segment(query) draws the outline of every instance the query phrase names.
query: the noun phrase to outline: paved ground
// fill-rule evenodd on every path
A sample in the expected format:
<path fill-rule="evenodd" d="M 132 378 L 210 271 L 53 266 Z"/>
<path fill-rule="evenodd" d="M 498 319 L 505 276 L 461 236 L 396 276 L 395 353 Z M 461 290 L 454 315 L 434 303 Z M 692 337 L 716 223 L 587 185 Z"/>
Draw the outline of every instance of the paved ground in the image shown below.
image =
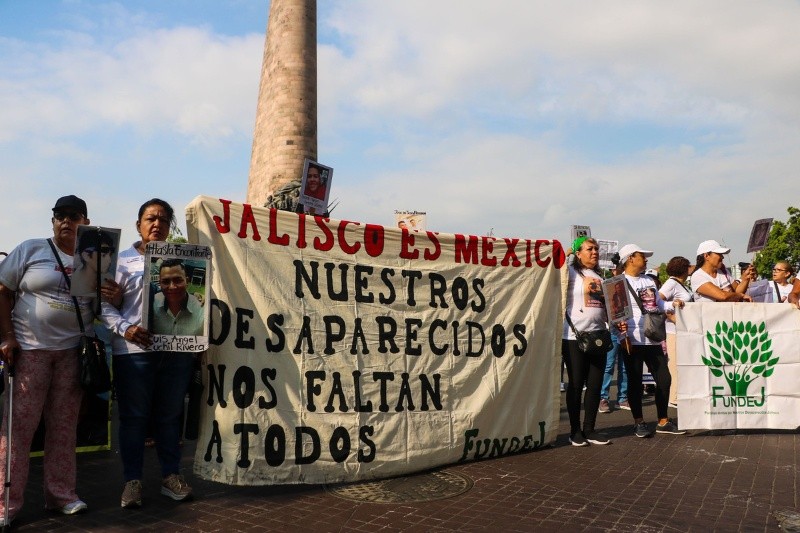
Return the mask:
<path fill-rule="evenodd" d="M 388 531 L 612 531 L 616 532 L 751 531 L 782 531 L 800 531 L 799 482 L 800 434 L 792 432 L 697 433 L 686 437 L 658 435 L 646 440 L 633 437 L 630 412 L 620 411 L 598 415 L 598 424 L 614 439 L 612 446 L 571 447 L 567 440 L 566 414 L 562 408 L 561 433 L 554 447 L 516 456 L 449 467 L 441 470 L 470 478 L 474 485 L 460 496 L 420 503 L 368 503 L 341 499 L 322 486 L 233 487 L 196 479 L 190 474 L 194 443 L 184 446 L 185 471 L 198 496 L 194 501 L 180 504 L 158 495 L 159 480 L 154 449 L 146 452 L 145 507 L 137 511 L 118 508 L 122 479 L 116 450 L 79 456 L 79 494 L 90 505 L 87 514 L 69 517 L 43 511 L 41 459 L 33 459 L 25 506 L 14 524 L 14 531 L 334 531 L 357 532 Z M 646 399 L 645 415 L 654 421 L 655 407 Z"/>

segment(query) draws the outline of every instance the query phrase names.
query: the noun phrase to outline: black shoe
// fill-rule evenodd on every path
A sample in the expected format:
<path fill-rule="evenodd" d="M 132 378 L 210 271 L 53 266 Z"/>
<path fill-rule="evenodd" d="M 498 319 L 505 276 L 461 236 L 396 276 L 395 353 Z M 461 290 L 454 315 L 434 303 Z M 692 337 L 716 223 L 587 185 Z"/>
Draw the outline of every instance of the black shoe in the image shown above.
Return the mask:
<path fill-rule="evenodd" d="M 634 432 L 636 437 L 640 438 L 644 438 L 651 437 L 652 433 L 648 428 L 647 424 L 645 422 L 641 422 L 635 424 Z"/>
<path fill-rule="evenodd" d="M 585 446 L 589 446 L 589 443 L 584 436 L 583 432 L 579 431 L 569 437 L 569 441 L 572 446 L 582 447 Z"/>
<path fill-rule="evenodd" d="M 658 424 L 656 427 L 656 432 L 663 434 L 682 435 L 687 432 L 684 430 L 679 430 L 678 428 L 672 421 L 668 420 L 665 424 Z"/>
<path fill-rule="evenodd" d="M 611 443 L 610 439 L 609 439 L 602 434 L 593 431 L 586 436 L 586 440 L 590 443 L 594 445 L 607 445 Z"/>

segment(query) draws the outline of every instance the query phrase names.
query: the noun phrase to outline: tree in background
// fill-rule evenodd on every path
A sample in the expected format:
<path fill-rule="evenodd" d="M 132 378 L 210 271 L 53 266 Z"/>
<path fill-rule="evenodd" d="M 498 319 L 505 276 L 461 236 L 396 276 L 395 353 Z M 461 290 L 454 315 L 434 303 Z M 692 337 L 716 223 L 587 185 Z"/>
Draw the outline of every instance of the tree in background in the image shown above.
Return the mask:
<path fill-rule="evenodd" d="M 775 263 L 782 260 L 786 260 L 796 268 L 800 262 L 800 209 L 790 206 L 787 210 L 789 214 L 789 220 L 785 223 L 777 220 L 773 222 L 766 247 L 755 255 L 755 265 L 759 276 L 765 279 L 772 279 L 772 268 Z"/>

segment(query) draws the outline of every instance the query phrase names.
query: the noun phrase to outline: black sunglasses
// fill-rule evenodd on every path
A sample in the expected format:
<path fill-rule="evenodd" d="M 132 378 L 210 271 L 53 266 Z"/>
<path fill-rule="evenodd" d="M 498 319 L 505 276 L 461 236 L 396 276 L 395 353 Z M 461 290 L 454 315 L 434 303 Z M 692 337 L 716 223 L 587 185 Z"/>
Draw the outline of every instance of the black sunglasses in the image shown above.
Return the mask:
<path fill-rule="evenodd" d="M 59 221 L 62 221 L 66 218 L 74 222 L 80 221 L 83 217 L 82 213 L 74 212 L 69 213 L 59 212 L 54 212 L 53 215 L 54 218 Z"/>

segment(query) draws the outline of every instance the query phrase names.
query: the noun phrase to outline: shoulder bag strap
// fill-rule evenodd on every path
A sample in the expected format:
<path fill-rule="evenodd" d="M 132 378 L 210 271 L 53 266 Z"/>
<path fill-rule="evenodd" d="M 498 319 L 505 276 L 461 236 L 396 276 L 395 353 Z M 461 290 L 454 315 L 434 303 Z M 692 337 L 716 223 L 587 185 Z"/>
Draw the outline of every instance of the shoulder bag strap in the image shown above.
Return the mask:
<path fill-rule="evenodd" d="M 628 281 L 625 277 L 625 281 L 628 288 L 630 292 L 633 296 L 639 307 L 643 315 L 644 313 L 645 315 L 644 307 L 643 309 L 643 304 L 639 296 L 637 295 Z"/>
<path fill-rule="evenodd" d="M 567 312 L 565 312 L 565 318 L 569 326 L 575 335 L 577 337 L 578 337 L 578 333 L 576 329 Z"/>
<path fill-rule="evenodd" d="M 71 288 L 71 282 L 65 270 L 63 263 L 57 250 L 52 240 L 48 237 L 47 241 L 53 253 L 60 268 L 68 288 Z M 85 334 L 85 330 L 83 320 L 80 312 L 80 308 L 76 297 L 72 296 L 74 306 L 80 329 L 82 335 Z"/>
<path fill-rule="evenodd" d="M 780 303 L 781 301 L 781 296 L 779 287 L 776 281 L 773 281 L 776 293 L 776 297 L 777 299 L 775 303 Z"/>

